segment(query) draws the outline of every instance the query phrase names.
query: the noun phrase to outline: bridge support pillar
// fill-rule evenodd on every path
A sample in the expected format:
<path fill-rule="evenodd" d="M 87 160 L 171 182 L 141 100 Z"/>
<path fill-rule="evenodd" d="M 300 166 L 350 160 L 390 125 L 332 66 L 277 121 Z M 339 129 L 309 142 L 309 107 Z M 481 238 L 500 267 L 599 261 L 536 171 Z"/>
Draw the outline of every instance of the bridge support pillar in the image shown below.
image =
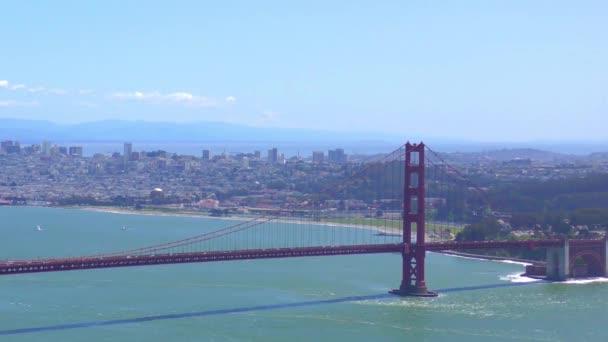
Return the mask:
<path fill-rule="evenodd" d="M 548 248 L 546 252 L 547 254 L 546 275 L 547 279 L 561 281 L 566 280 L 570 276 L 569 253 L 569 240 L 565 238 L 563 247 Z"/>
<path fill-rule="evenodd" d="M 425 243 L 425 146 L 423 143 L 417 144 L 410 144 L 409 141 L 406 145 L 405 158 L 405 170 L 403 210 L 403 239 L 402 262 L 402 280 L 399 289 L 392 290 L 390 293 L 402 296 L 410 296 L 433 297 L 438 295 L 436 293 L 428 291 L 425 282 L 425 256 L 426 252 Z M 412 244 L 412 228 L 416 226 L 416 242 Z"/>
<path fill-rule="evenodd" d="M 605 258 L 604 263 L 605 268 L 604 272 L 604 276 L 608 277 L 608 236 L 605 236 L 604 241 L 605 239 L 604 250 L 604 254 Z"/>

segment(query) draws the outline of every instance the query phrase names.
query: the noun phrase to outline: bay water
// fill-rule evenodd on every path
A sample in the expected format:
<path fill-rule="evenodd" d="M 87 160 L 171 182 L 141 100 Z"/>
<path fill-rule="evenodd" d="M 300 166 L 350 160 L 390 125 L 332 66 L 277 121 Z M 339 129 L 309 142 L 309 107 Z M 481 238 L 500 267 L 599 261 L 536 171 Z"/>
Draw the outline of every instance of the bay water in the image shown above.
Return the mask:
<path fill-rule="evenodd" d="M 608 341 L 608 329 L 602 325 L 608 321 L 608 282 L 604 279 L 550 283 L 530 280 L 519 276 L 524 270 L 521 264 L 478 260 L 429 253 L 427 257 L 427 285 L 441 295 L 435 298 L 402 298 L 386 294 L 400 282 L 400 256 L 396 254 L 298 258 L 154 266 L 0 276 L 0 341 L 398 341 L 409 340 L 434 341 L 503 341 L 522 340 L 545 341 Z M 121 250 L 181 239 L 227 225 L 227 221 L 204 218 L 115 214 L 79 210 L 21 207 L 0 207 L 0 260 L 83 255 Z M 39 224 L 44 231 L 35 230 Z"/>

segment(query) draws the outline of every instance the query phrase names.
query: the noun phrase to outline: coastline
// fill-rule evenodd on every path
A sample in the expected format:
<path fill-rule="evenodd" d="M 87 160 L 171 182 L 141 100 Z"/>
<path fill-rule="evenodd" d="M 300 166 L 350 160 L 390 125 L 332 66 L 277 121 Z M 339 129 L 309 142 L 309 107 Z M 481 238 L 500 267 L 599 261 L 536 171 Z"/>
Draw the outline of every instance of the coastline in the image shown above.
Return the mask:
<path fill-rule="evenodd" d="M 182 217 L 232 221 L 242 221 L 253 220 L 257 217 L 252 216 L 233 216 L 223 217 L 211 216 L 190 211 L 185 211 L 176 210 L 172 212 L 167 212 L 160 210 L 139 210 L 113 207 L 85 206 L 51 206 L 51 208 L 70 210 L 76 210 L 105 213 L 125 215 L 161 216 L 168 217 Z M 447 255 L 461 258 L 486 261 L 491 261 L 515 264 L 518 264 L 523 266 L 545 264 L 543 261 L 504 257 L 480 254 L 467 253 L 447 250 L 447 251 L 428 252 Z M 378 233 L 388 234 L 401 233 L 394 229 L 386 229 L 382 227 L 367 225 L 355 225 L 343 223 L 324 222 L 302 221 L 278 219 L 272 222 L 280 222 L 303 225 L 312 224 L 320 226 L 337 227 L 372 230 Z M 416 237 L 415 230 L 411 236 Z M 263 220 L 263 216 L 257 216 Z"/>
<path fill-rule="evenodd" d="M 240 221 L 254 218 L 252 217 L 241 216 L 223 217 L 214 217 L 193 212 L 184 211 L 180 212 L 179 210 L 170 213 L 153 210 L 146 211 L 112 207 L 69 206 L 59 208 L 119 214 L 134 215 L 162 216 L 179 217 L 204 218 L 218 220 Z M 454 251 L 443 251 L 438 253 L 458 257 L 480 260 L 511 263 L 519 264 L 523 266 L 542 263 L 538 261 L 514 258 L 493 256 L 478 254 L 466 253 Z M 390 234 L 399 232 L 392 229 L 384 229 L 380 227 L 368 225 L 353 225 L 337 223 L 323 222 L 314 222 L 315 225 L 338 227 L 343 227 L 359 229 L 366 229 L 375 231 L 378 233 L 383 233 Z M 308 224 L 312 222 L 305 221 L 294 221 L 279 219 L 274 222 L 283 222 L 297 224 Z M 414 238 L 417 232 L 412 232 Z"/>
<path fill-rule="evenodd" d="M 159 216 L 164 217 L 181 217 L 233 221 L 244 221 L 256 219 L 252 216 L 240 216 L 220 217 L 210 216 L 202 213 L 198 213 L 184 210 L 183 211 L 177 210 L 171 212 L 167 212 L 159 210 L 139 210 L 105 206 L 52 206 L 46 208 L 51 208 L 69 210 L 76 210 L 105 213 L 125 215 Z M 468 253 L 448 250 L 444 251 L 430 252 L 461 258 L 485 261 L 490 261 L 522 265 L 522 266 L 546 264 L 542 261 L 505 257 Z M 385 234 L 392 234 L 401 232 L 394 229 L 385 229 L 381 227 L 369 225 L 356 225 L 340 223 L 304 221 L 298 221 L 279 219 L 272 222 L 280 222 L 304 225 L 309 224 L 332 227 L 340 227 L 369 230 Z M 413 237 L 417 234 L 412 231 Z M 522 276 L 528 276 L 523 272 Z M 261 215 L 257 218 L 263 218 Z"/>
<path fill-rule="evenodd" d="M 176 210 L 173 212 L 166 212 L 159 210 L 140 210 L 112 207 L 80 206 L 54 206 L 54 208 L 95 212 L 130 215 L 160 216 L 171 217 L 182 217 L 234 221 L 241 221 L 254 220 L 256 217 L 261 219 L 265 216 L 238 216 L 240 215 L 217 217 L 219 216 L 211 216 L 204 214 L 199 214 L 195 212 L 183 210 L 184 211 Z M 289 220 L 285 219 L 276 219 L 271 222 L 278 222 L 304 225 L 308 224 L 312 224 L 320 226 L 337 227 L 372 230 L 378 233 L 389 234 L 399 233 L 399 230 L 369 225 L 358 225 L 343 223 L 339 223 L 318 221 Z M 416 232 L 412 232 L 412 236 L 416 237 Z"/>
<path fill-rule="evenodd" d="M 217 217 L 184 210 L 176 210 L 172 212 L 166 212 L 159 210 L 138 210 L 114 207 L 82 206 L 55 206 L 54 208 L 72 210 L 77 210 L 106 213 L 128 215 L 160 216 L 169 217 L 183 217 L 233 221 L 241 221 L 252 220 L 256 217 L 250 216 L 241 216 Z M 453 251 L 443 251 L 439 252 L 431 252 L 457 257 L 479 260 L 518 264 L 525 266 L 535 264 L 544 264 L 544 262 L 532 260 L 468 253 Z M 296 221 L 281 219 L 277 219 L 272 222 L 279 222 L 297 224 L 311 224 L 332 227 L 340 227 L 371 230 L 379 233 L 388 234 L 399 233 L 399 231 L 371 225 L 356 225 L 340 223 L 303 221 Z M 414 238 L 416 235 L 416 231 L 412 232 Z"/>

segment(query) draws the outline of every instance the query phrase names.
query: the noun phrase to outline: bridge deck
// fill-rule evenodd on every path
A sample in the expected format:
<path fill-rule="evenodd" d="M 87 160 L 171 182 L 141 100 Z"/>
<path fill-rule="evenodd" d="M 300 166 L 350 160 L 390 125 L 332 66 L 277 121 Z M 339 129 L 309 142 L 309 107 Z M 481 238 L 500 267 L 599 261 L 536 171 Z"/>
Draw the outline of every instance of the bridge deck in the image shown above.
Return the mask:
<path fill-rule="evenodd" d="M 92 269 L 170 264 L 208 262 L 259 259 L 284 258 L 312 256 L 321 256 L 388 253 L 398 253 L 409 250 L 402 244 L 374 244 L 372 245 L 329 246 L 289 248 L 262 249 L 227 251 L 188 253 L 137 255 L 129 255 L 106 257 L 97 257 L 93 256 L 85 257 L 26 260 L 10 260 L 0 261 L 0 275 Z M 528 249 L 537 248 L 559 247 L 563 245 L 563 240 L 531 240 L 529 241 L 495 241 L 427 243 L 423 246 L 428 251 L 467 250 L 478 249 L 512 248 L 519 249 L 524 248 Z M 602 240 L 571 240 L 569 244 L 579 246 L 596 246 L 606 243 Z M 411 248 L 417 248 L 414 244 Z"/>
<path fill-rule="evenodd" d="M 291 248 L 244 250 L 213 252 L 144 255 L 132 255 L 109 257 L 94 257 L 9 261 L 0 262 L 0 275 L 27 273 L 50 272 L 105 268 L 187 263 L 192 263 L 239 260 L 281 258 L 315 256 L 345 255 L 354 254 L 392 253 L 401 251 L 402 244 L 383 244 L 379 245 L 326 246 Z"/>

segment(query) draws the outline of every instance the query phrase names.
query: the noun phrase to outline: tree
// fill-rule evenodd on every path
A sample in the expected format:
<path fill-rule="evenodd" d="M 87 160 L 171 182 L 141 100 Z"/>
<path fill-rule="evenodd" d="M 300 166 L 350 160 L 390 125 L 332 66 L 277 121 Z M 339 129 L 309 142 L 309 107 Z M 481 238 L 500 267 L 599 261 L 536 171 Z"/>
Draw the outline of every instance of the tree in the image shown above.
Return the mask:
<path fill-rule="evenodd" d="M 210 214 L 210 216 L 216 217 L 220 217 L 224 215 L 224 210 L 213 208 L 215 209 L 211 209 Z"/>
<path fill-rule="evenodd" d="M 490 240 L 498 238 L 500 231 L 501 226 L 494 218 L 490 217 L 486 217 L 486 218 L 476 223 L 465 226 L 462 232 L 458 233 L 456 237 L 456 241 L 477 241 Z"/>
<path fill-rule="evenodd" d="M 518 214 L 513 214 L 510 220 L 511 226 L 515 228 L 530 228 L 539 223 L 539 221 L 536 215 L 529 213 L 516 213 Z"/>

